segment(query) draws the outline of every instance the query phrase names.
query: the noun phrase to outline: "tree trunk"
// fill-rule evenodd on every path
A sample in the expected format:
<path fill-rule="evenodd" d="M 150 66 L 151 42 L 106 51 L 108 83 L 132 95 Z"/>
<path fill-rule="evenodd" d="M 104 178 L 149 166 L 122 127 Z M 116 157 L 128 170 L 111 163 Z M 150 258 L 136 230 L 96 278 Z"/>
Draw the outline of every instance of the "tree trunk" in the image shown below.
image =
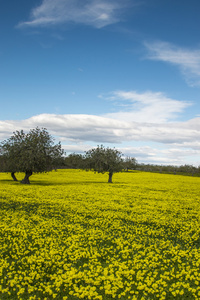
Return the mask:
<path fill-rule="evenodd" d="M 11 177 L 12 177 L 14 181 L 18 181 L 15 175 L 15 172 L 11 172 Z"/>
<path fill-rule="evenodd" d="M 112 179 L 113 173 L 111 172 L 109 172 L 109 176 L 108 183 L 112 183 Z"/>
<path fill-rule="evenodd" d="M 27 171 L 26 170 L 25 175 L 24 179 L 20 182 L 23 184 L 30 184 L 29 178 L 32 174 L 32 171 Z"/>

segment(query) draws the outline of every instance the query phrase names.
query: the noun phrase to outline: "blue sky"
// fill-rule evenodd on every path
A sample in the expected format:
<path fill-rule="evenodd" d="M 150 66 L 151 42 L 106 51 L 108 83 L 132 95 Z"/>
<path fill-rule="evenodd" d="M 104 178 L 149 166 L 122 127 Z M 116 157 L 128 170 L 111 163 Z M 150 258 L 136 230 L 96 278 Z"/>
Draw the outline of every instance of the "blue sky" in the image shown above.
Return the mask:
<path fill-rule="evenodd" d="M 83 152 L 99 144 L 119 149 L 126 156 L 134 156 L 139 162 L 157 164 L 171 164 L 176 165 L 187 164 L 200 165 L 200 39 L 199 35 L 200 21 L 200 4 L 199 0 L 92 0 L 22 0 L 14 1 L 1 1 L 0 18 L 0 99 L 1 103 L 0 118 L 0 140 L 6 139 L 16 130 L 44 127 L 61 142 L 66 152 Z"/>

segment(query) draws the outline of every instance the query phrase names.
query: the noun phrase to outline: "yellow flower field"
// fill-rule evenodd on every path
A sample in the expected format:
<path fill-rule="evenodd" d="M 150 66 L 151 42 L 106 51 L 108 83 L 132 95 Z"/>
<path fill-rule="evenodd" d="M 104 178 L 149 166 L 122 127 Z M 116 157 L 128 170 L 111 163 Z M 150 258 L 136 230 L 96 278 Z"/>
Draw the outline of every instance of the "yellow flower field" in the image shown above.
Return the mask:
<path fill-rule="evenodd" d="M 45 300 L 56 299 L 63 300 L 90 299 L 95 300 L 122 299 L 146 300 L 157 299 L 176 299 L 185 300 L 200 299 L 200 178 L 139 172 L 128 172 L 114 174 L 113 184 L 107 184 L 107 175 L 98 174 L 77 170 L 60 170 L 45 174 L 36 174 L 31 177 L 31 185 L 22 185 L 11 180 L 10 174 L 0 173 L 0 299 L 26 299 Z M 16 175 L 22 178 L 22 174 Z"/>

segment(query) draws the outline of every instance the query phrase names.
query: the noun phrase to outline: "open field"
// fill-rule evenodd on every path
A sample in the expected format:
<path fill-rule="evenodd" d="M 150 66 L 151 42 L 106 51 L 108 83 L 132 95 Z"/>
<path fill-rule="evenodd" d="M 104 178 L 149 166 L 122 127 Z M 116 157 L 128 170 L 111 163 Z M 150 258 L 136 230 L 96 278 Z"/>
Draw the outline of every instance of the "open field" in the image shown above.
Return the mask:
<path fill-rule="evenodd" d="M 104 300 L 113 299 L 148 299 L 178 299 L 185 300 L 200 299 L 200 178 L 139 172 L 113 174 L 113 184 L 107 184 L 107 175 L 98 174 L 77 170 L 60 170 L 56 172 L 31 176 L 31 185 L 22 185 L 10 180 L 10 174 L 0 173 L 0 299 L 47 299 L 71 300 L 80 299 L 100 299 Z"/>

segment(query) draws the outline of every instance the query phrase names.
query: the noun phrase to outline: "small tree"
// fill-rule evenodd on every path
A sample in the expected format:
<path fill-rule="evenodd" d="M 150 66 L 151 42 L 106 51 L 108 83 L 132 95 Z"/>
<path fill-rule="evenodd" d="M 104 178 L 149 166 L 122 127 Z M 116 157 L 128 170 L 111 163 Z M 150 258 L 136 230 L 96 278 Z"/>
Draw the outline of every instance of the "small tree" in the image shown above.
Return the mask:
<path fill-rule="evenodd" d="M 135 169 L 137 165 L 137 162 L 135 158 L 131 157 L 126 157 L 123 162 L 124 169 L 126 169 L 127 173 L 129 169 Z"/>
<path fill-rule="evenodd" d="M 33 173 L 45 172 L 53 170 L 58 165 L 62 158 L 63 151 L 60 143 L 54 145 L 54 140 L 45 128 L 40 129 L 37 127 L 36 129 L 32 129 L 26 134 L 23 130 L 15 132 L 9 139 L 2 142 L 1 144 L 1 148 L 3 167 L 3 171 L 10 172 L 14 180 L 17 180 L 14 173 L 17 172 L 24 172 L 25 176 L 21 183 L 28 184 L 30 183 L 29 178 Z"/>
<path fill-rule="evenodd" d="M 123 161 L 121 157 L 121 152 L 115 149 L 106 148 L 102 145 L 101 145 L 86 152 L 85 159 L 86 165 L 85 163 L 85 168 L 88 169 L 95 171 L 93 172 L 104 173 L 108 173 L 109 177 L 108 182 L 112 184 L 112 177 L 114 173 L 122 171 L 123 167 Z"/>

